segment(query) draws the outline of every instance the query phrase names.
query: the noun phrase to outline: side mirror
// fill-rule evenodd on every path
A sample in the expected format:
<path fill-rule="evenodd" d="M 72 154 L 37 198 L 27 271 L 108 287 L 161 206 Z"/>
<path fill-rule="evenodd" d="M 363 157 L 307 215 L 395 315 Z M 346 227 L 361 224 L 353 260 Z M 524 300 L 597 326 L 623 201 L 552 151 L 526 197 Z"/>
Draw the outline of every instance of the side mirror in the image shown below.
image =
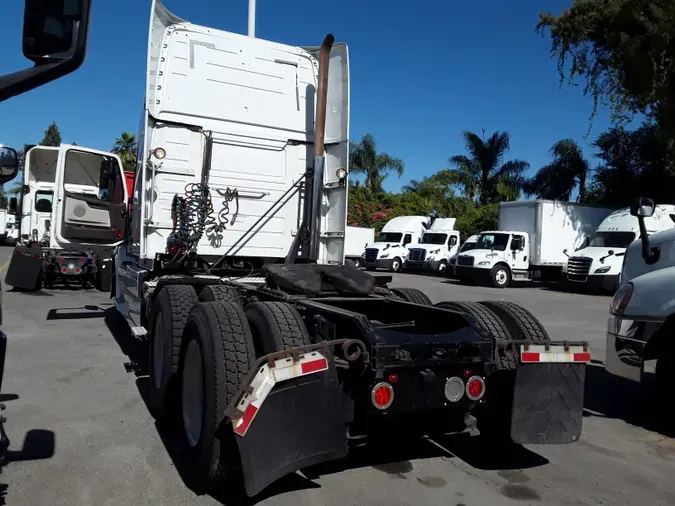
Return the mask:
<path fill-rule="evenodd" d="M 10 147 L 0 146 L 0 184 L 4 184 L 14 178 L 18 174 L 19 160 L 18 155 L 16 150 Z"/>
<path fill-rule="evenodd" d="M 16 197 L 12 197 L 9 200 L 9 205 L 8 203 L 10 215 L 11 214 L 18 214 L 18 201 Z"/>
<path fill-rule="evenodd" d="M 644 218 L 649 217 L 653 215 L 655 209 L 655 205 L 653 200 L 646 198 L 636 198 L 631 206 L 630 213 L 633 216 Z"/>
<path fill-rule="evenodd" d="M 608 256 L 610 256 L 614 255 L 614 250 L 609 250 L 608 252 Z"/>
<path fill-rule="evenodd" d="M 80 67 L 85 58 L 91 7 L 91 0 L 71 0 L 67 1 L 39 0 L 25 0 L 22 48 L 24 56 L 35 63 L 34 67 L 0 77 L 0 101 L 24 93 L 68 74 Z"/>

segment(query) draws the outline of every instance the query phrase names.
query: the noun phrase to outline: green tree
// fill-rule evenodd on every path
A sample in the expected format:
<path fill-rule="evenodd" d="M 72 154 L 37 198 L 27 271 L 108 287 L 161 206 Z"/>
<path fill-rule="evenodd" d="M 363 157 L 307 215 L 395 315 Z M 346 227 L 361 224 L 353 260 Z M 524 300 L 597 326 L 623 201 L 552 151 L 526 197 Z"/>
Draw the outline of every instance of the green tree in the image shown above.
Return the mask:
<path fill-rule="evenodd" d="M 374 136 L 366 133 L 358 143 L 350 143 L 349 155 L 350 161 L 350 169 L 352 173 L 365 175 L 365 187 L 374 192 L 383 192 L 382 185 L 385 178 L 392 172 L 396 173 L 399 177 L 403 174 L 404 168 L 404 164 L 402 160 L 391 156 L 385 153 L 377 153 L 376 146 L 376 142 Z"/>
<path fill-rule="evenodd" d="M 58 127 L 55 122 L 52 122 L 45 131 L 43 139 L 38 143 L 43 146 L 52 146 L 56 147 L 60 146 L 62 141 L 60 132 Z"/>
<path fill-rule="evenodd" d="M 534 177 L 526 181 L 524 189 L 527 194 L 537 196 L 538 198 L 569 201 L 575 188 L 579 189 L 578 201 L 585 201 L 586 181 L 590 171 L 590 165 L 578 144 L 573 139 L 564 139 L 555 143 L 550 150 L 553 159 L 550 163 L 538 170 Z"/>
<path fill-rule="evenodd" d="M 127 172 L 135 172 L 136 162 L 136 156 L 138 145 L 137 140 L 135 135 L 124 131 L 119 138 L 117 138 L 112 149 L 112 152 L 118 154 L 122 162 L 124 171 Z"/>
<path fill-rule="evenodd" d="M 557 60 L 562 84 L 567 79 L 571 85 L 577 76 L 585 80 L 584 93 L 592 95 L 594 106 L 592 119 L 600 103 L 610 104 L 614 121 L 621 125 L 637 113 L 645 114 L 649 121 L 657 122 L 666 138 L 675 139 L 675 68 L 675 3 L 671 0 L 577 0 L 559 16 L 542 12 L 536 30 L 543 35 L 549 29 L 552 43 L 551 54 Z"/>
<path fill-rule="evenodd" d="M 511 199 L 516 200 L 520 194 L 520 189 L 524 183 L 524 173 L 529 167 L 529 163 L 521 160 L 504 161 L 505 155 L 510 150 L 510 137 L 508 132 L 496 132 L 486 139 L 483 130 L 483 138 L 472 132 L 466 131 L 462 133 L 468 155 L 456 155 L 451 157 L 449 161 L 453 168 L 442 171 L 442 177 L 461 188 L 466 199 L 473 201 L 477 200 L 478 204 L 483 205 Z"/>

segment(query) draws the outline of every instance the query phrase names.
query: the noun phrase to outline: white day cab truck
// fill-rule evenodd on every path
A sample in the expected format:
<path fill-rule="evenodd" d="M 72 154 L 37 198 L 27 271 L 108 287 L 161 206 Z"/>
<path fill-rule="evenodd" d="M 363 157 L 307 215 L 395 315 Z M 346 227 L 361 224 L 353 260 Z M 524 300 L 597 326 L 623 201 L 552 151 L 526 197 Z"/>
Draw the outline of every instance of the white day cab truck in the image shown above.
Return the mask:
<path fill-rule="evenodd" d="M 357 268 L 363 267 L 363 259 L 365 250 L 368 245 L 374 242 L 375 238 L 375 233 L 374 229 L 370 228 L 351 226 L 346 226 L 344 243 L 344 254 L 345 262 Z"/>
<path fill-rule="evenodd" d="M 485 284 L 499 288 L 505 288 L 512 284 L 539 279 L 548 280 L 560 280 L 563 267 L 567 260 L 565 251 L 577 249 L 588 239 L 602 221 L 613 210 L 567 202 L 540 200 L 501 202 L 499 210 L 499 230 L 482 232 L 474 249 L 458 255 L 455 268 L 457 277 L 464 283 Z"/>
<path fill-rule="evenodd" d="M 392 219 L 386 223 L 374 242 L 366 247 L 363 257 L 363 263 L 367 270 L 371 271 L 381 268 L 394 272 L 400 272 L 407 260 L 410 246 L 418 244 L 432 221 L 431 217 L 419 216 L 401 216 Z"/>
<path fill-rule="evenodd" d="M 147 344 L 150 381 L 147 404 L 152 415 L 180 428 L 175 437 L 182 446 L 176 464 L 191 489 L 205 491 L 223 484 L 232 496 L 240 486 L 251 497 L 285 475 L 307 466 L 345 457 L 351 443 L 388 430 L 431 435 L 467 429 L 481 441 L 514 441 L 520 444 L 553 444 L 577 441 L 581 434 L 585 368 L 591 357 L 587 342 L 552 342 L 537 319 L 518 305 L 504 302 L 432 302 L 419 290 L 388 287 L 391 276 L 378 277 L 344 264 L 348 182 L 349 63 L 347 46 L 328 35 L 320 46 L 295 47 L 196 25 L 178 18 L 155 0 L 152 5 L 147 63 L 146 95 L 131 212 L 123 238 L 116 239 L 116 222 L 110 224 L 108 245 L 116 246 L 111 295 L 134 336 Z M 56 237 L 70 229 L 63 210 L 52 226 Z M 64 171 L 57 171 L 57 196 L 65 196 Z M 120 211 L 115 202 L 102 201 L 110 216 Z M 547 389 L 541 392 L 542 376 L 547 376 Z M 88 199 L 68 192 L 69 199 Z M 67 202 L 55 199 L 62 211 Z"/>
<path fill-rule="evenodd" d="M 15 214 L 8 214 L 6 222 L 6 234 L 4 240 L 6 244 L 12 245 L 16 244 L 18 239 L 19 233 L 18 225 Z"/>
<path fill-rule="evenodd" d="M 476 234 L 471 236 L 463 243 L 459 249 L 456 254 L 452 255 L 449 260 L 449 272 L 453 277 L 456 276 L 456 266 L 457 256 L 462 253 L 470 251 L 476 248 L 480 235 Z"/>
<path fill-rule="evenodd" d="M 577 287 L 585 287 L 596 292 L 615 292 L 619 285 L 619 278 L 624 254 L 627 248 L 639 235 L 639 222 L 630 212 L 631 208 L 625 208 L 614 211 L 604 219 L 588 242 L 580 249 L 573 253 L 565 252 L 570 256 L 563 270 L 563 277 L 569 285 Z M 652 216 L 644 219 L 647 235 L 670 229 L 675 227 L 675 205 L 657 205 Z"/>
<path fill-rule="evenodd" d="M 19 204 L 15 198 L 10 199 L 10 209 L 19 208 L 19 242 L 14 251 L 6 276 L 6 284 L 24 290 L 40 290 L 44 284 L 51 288 L 59 281 L 65 284 L 76 283 L 86 286 L 92 285 L 103 291 L 109 291 L 110 285 L 112 244 L 123 237 L 126 219 L 126 187 L 123 176 L 118 180 L 121 162 L 117 155 L 80 146 L 63 144 L 59 147 L 35 146 L 26 152 L 22 197 Z M 64 223 L 54 231 L 52 223 Z"/>
<path fill-rule="evenodd" d="M 454 258 L 458 251 L 460 242 L 460 235 L 459 231 L 454 230 L 456 218 L 436 218 L 432 223 L 429 230 L 425 231 L 421 238 L 419 244 L 409 247 L 409 252 L 404 264 L 404 270 L 409 271 L 414 270 L 428 272 L 434 272 L 440 274 L 446 273 L 451 258 Z"/>
<path fill-rule="evenodd" d="M 632 242 L 625 252 L 619 281 L 620 285 L 611 302 L 607 330 L 606 355 L 605 368 L 611 374 L 635 382 L 649 384 L 652 388 L 654 402 L 647 405 L 657 409 L 657 421 L 669 432 L 675 428 L 675 414 L 670 401 L 675 384 L 675 293 L 673 289 L 675 281 L 675 229 L 670 229 L 652 234 L 648 234 L 648 220 L 655 215 L 657 207 L 651 199 L 641 198 L 635 200 L 630 211 L 631 215 L 637 218 L 639 225 L 639 239 Z"/>

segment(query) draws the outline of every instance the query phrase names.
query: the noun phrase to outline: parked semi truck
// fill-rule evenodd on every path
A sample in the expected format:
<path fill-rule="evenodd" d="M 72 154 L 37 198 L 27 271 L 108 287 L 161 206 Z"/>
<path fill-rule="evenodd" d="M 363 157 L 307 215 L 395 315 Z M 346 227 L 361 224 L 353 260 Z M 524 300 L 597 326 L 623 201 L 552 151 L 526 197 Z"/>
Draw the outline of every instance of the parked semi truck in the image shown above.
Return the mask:
<path fill-rule="evenodd" d="M 581 249 L 573 252 L 565 251 L 570 256 L 563 270 L 564 279 L 573 286 L 584 286 L 596 291 L 615 292 L 618 286 L 623 258 L 626 249 L 639 235 L 639 221 L 630 213 L 631 207 L 615 210 L 603 220 L 593 235 Z M 675 227 L 675 205 L 656 205 L 653 216 L 645 218 L 646 234 L 651 234 Z"/>
<path fill-rule="evenodd" d="M 480 438 L 542 444 L 576 442 L 581 433 L 585 365 L 591 360 L 587 342 L 552 342 L 541 324 L 524 308 L 505 302 L 470 303 L 447 301 L 434 304 L 419 290 L 388 288 L 389 277 L 378 277 L 343 264 L 348 183 L 349 65 L 347 46 L 328 35 L 320 46 L 294 47 L 195 25 L 176 17 L 157 0 L 153 1 L 148 46 L 145 107 L 131 212 L 122 238 L 116 239 L 119 205 L 103 199 L 98 207 L 110 217 L 110 246 L 116 246 L 111 296 L 135 336 L 147 342 L 151 377 L 148 405 L 154 418 L 179 417 L 186 480 L 195 490 L 206 490 L 225 482 L 231 490 L 239 484 L 252 496 L 282 476 L 310 465 L 344 457 L 352 440 L 377 433 L 385 426 L 428 434 L 468 428 Z M 64 209 L 67 191 L 63 171 L 57 171 L 55 201 Z M 61 211 L 52 227 L 57 236 L 67 229 L 66 214 Z M 68 194 L 75 201 L 89 197 Z"/>
<path fill-rule="evenodd" d="M 462 253 L 475 249 L 480 235 L 476 234 L 471 236 L 464 242 L 456 253 L 450 257 L 449 262 L 449 272 L 452 276 L 456 276 L 456 272 L 455 265 L 456 267 L 457 256 Z"/>
<path fill-rule="evenodd" d="M 419 244 L 409 247 L 408 255 L 403 266 L 405 270 L 415 270 L 431 272 L 442 274 L 447 271 L 450 259 L 455 256 L 459 248 L 460 235 L 459 231 L 454 230 L 456 218 L 436 218 L 430 227 L 422 236 Z"/>
<path fill-rule="evenodd" d="M 560 280 L 563 267 L 567 260 L 566 251 L 576 250 L 589 238 L 612 209 L 566 202 L 541 200 L 500 203 L 499 216 L 499 230 L 482 232 L 474 250 L 458 255 L 456 265 L 456 275 L 461 281 L 469 283 L 485 283 L 498 288 L 504 288 L 513 283 L 529 281 L 535 279 Z"/>
<path fill-rule="evenodd" d="M 346 262 L 358 268 L 362 267 L 365 255 L 365 250 L 368 245 L 374 242 L 375 238 L 375 232 L 373 228 L 357 227 L 347 225 L 345 232 L 344 257 Z"/>
<path fill-rule="evenodd" d="M 655 215 L 657 207 L 651 199 L 639 198 L 631 206 L 630 213 L 639 223 L 639 238 L 632 242 L 626 250 L 619 280 L 620 286 L 616 292 L 610 305 L 610 315 L 608 319 L 605 368 L 609 373 L 636 382 L 642 382 L 650 378 L 655 379 L 654 399 L 666 428 L 671 431 L 675 425 L 675 413 L 669 400 L 675 386 L 675 341 L 672 334 L 675 329 L 675 294 L 672 289 L 675 278 L 675 229 L 671 228 L 649 235 L 649 220 Z"/>
<path fill-rule="evenodd" d="M 90 14 L 91 0 L 80 0 L 76 2 L 54 2 L 50 0 L 27 0 L 25 4 L 22 40 L 23 55 L 34 63 L 33 67 L 0 76 L 0 102 L 34 89 L 67 75 L 80 67 L 85 58 Z M 16 177 L 19 169 L 19 157 L 15 149 L 0 145 L 0 184 L 6 183 Z M 10 443 L 4 431 L 5 418 L 0 416 L 0 467 L 6 463 L 6 451 Z M 0 391 L 3 381 L 7 336 L 0 330 Z M 2 325 L 2 305 L 0 296 L 0 325 Z M 0 404 L 0 411 L 5 409 L 4 404 Z M 55 25 L 61 29 L 54 30 Z"/>
<path fill-rule="evenodd" d="M 366 247 L 364 258 L 364 264 L 367 270 L 373 271 L 378 268 L 388 269 L 392 272 L 399 272 L 403 267 L 408 257 L 408 248 L 419 243 L 432 221 L 431 217 L 419 216 L 400 216 L 392 219 L 383 227 L 375 242 Z"/>
<path fill-rule="evenodd" d="M 110 290 L 111 260 L 112 248 L 106 245 L 111 241 L 123 236 L 126 213 L 127 184 L 124 175 L 115 177 L 120 171 L 121 161 L 117 155 L 81 146 L 63 144 L 59 147 L 33 146 L 25 155 L 23 190 L 20 204 L 12 198 L 10 208 L 20 207 L 20 245 L 13 255 L 6 276 L 6 283 L 17 288 L 28 290 L 39 290 L 45 284 L 52 288 L 58 281 L 65 284 L 76 283 L 86 286 L 92 285 L 106 292 Z M 117 215 L 108 215 L 104 202 L 119 207 Z M 52 224 L 63 218 L 65 226 L 56 231 L 52 230 Z M 28 263 L 41 266 L 39 272 L 27 267 Z M 65 182 L 55 196 L 57 180 Z M 25 255 L 26 248 L 31 254 Z"/>

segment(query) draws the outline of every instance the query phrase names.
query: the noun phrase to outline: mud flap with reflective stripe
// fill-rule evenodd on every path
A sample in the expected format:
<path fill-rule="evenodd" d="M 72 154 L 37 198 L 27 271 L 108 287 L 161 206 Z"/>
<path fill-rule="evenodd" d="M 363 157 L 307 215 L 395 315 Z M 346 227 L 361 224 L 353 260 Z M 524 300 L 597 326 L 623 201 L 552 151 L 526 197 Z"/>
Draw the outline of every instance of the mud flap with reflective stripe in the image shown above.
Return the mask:
<path fill-rule="evenodd" d="M 332 360 L 328 360 L 328 369 L 322 372 L 304 375 L 276 383 L 255 412 L 255 417 L 242 436 L 236 437 L 241 459 L 245 489 L 248 496 L 253 496 L 275 481 L 286 475 L 308 466 L 345 457 L 347 452 L 345 409 L 342 400 L 342 389 L 338 382 L 337 372 Z"/>
<path fill-rule="evenodd" d="M 586 363 L 543 362 L 545 363 L 522 363 L 517 367 L 511 421 L 511 437 L 517 444 L 561 444 L 575 442 L 581 437 L 582 427 L 585 375 Z"/>

